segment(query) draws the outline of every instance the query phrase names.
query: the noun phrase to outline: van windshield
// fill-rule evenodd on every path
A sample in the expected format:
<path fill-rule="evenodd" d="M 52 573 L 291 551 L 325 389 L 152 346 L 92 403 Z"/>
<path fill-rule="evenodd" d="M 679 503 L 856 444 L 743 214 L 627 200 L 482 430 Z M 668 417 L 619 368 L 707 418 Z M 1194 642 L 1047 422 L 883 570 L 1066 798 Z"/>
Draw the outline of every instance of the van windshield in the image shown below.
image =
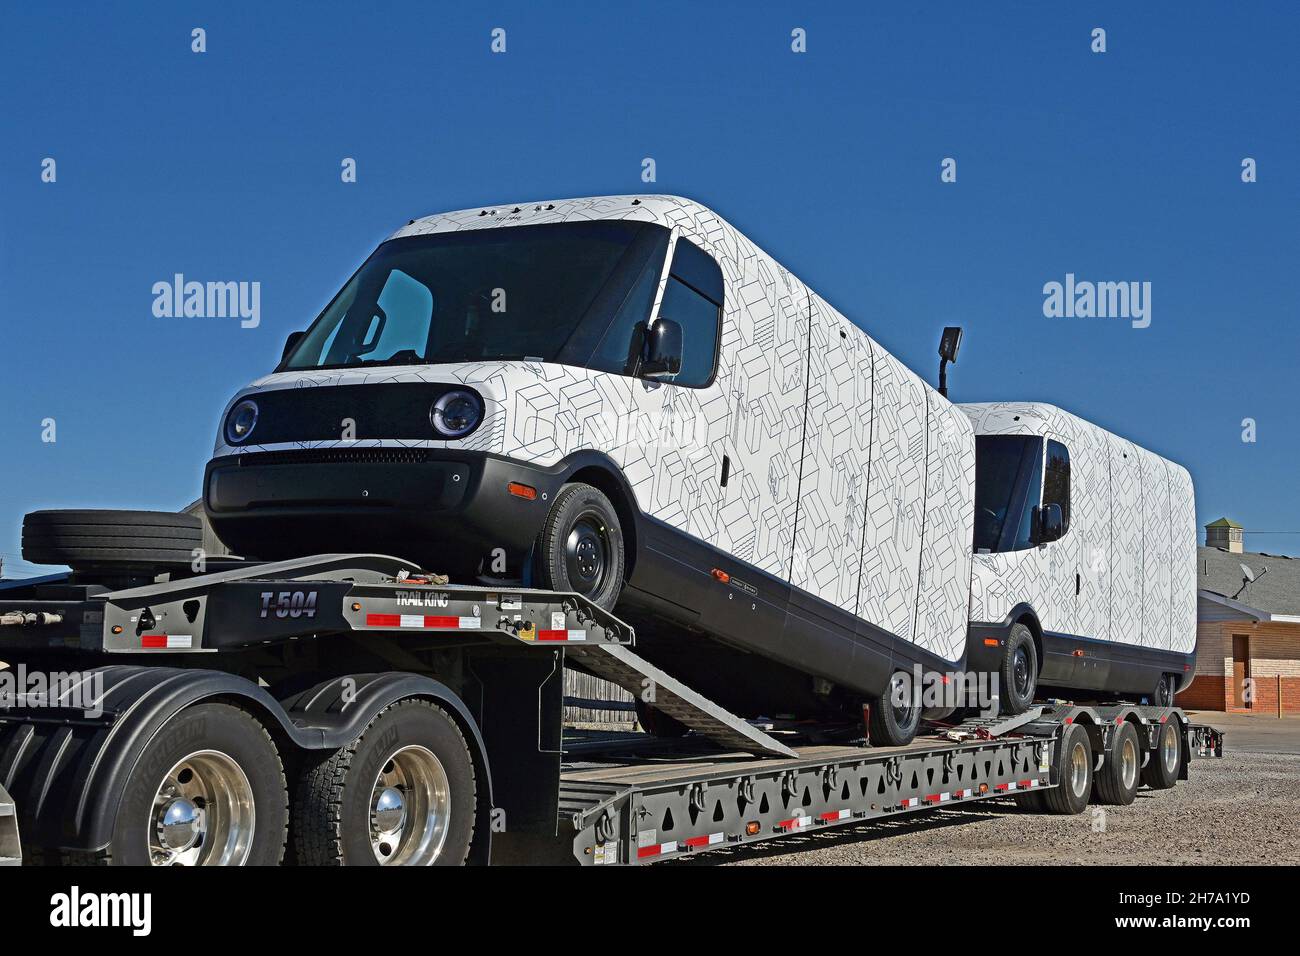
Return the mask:
<path fill-rule="evenodd" d="M 1040 504 L 1041 488 L 1041 438 L 1034 436 L 977 436 L 976 453 L 974 548 L 977 553 L 1022 550 L 1032 546 L 1032 509 Z"/>
<path fill-rule="evenodd" d="M 627 320 L 628 310 L 645 310 L 635 321 L 645 322 L 650 308 L 638 278 L 653 275 L 656 283 L 667 245 L 668 230 L 655 224 L 618 220 L 470 230 L 394 239 L 383 243 L 348 282 L 281 363 L 279 371 L 385 365 L 451 363 L 502 360 L 533 360 L 585 366 L 612 322 Z"/>

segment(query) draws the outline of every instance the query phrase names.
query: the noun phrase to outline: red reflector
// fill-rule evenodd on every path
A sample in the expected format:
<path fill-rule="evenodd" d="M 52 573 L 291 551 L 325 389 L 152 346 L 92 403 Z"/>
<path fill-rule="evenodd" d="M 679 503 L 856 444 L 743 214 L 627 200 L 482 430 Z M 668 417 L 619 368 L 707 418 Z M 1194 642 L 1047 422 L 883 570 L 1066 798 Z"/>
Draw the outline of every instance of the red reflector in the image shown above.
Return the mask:
<path fill-rule="evenodd" d="M 1077 649 L 1073 651 L 1073 656 L 1081 658 L 1085 655 L 1082 649 Z"/>
<path fill-rule="evenodd" d="M 401 623 L 401 616 L 397 614 L 381 614 L 375 613 L 366 615 L 366 626 L 373 627 L 399 627 Z"/>
<path fill-rule="evenodd" d="M 999 642 L 997 639 L 990 638 L 986 638 L 983 642 L 985 646 L 989 646 L 994 647 L 998 646 Z"/>
<path fill-rule="evenodd" d="M 537 490 L 530 486 L 516 482 L 510 482 L 507 486 L 507 490 L 511 495 L 528 500 L 535 500 L 537 496 Z"/>
<path fill-rule="evenodd" d="M 721 569 L 717 568 L 713 568 L 711 571 L 712 576 L 721 583 L 729 583 L 730 579 L 730 574 Z"/>
<path fill-rule="evenodd" d="M 163 634 L 154 635 L 152 634 L 141 635 L 141 648 L 167 648 L 167 636 Z"/>

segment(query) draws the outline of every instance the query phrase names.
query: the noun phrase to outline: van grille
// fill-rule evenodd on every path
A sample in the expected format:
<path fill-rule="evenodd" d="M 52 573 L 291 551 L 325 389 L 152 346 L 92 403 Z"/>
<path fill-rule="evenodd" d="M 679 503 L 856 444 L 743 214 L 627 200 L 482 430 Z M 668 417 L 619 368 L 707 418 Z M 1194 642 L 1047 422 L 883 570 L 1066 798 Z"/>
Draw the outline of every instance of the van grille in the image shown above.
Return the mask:
<path fill-rule="evenodd" d="M 262 452 L 239 455 L 240 467 L 297 464 L 421 464 L 429 461 L 429 449 L 417 448 L 373 447 L 352 449 L 340 448 L 308 449 L 297 451 Z"/>

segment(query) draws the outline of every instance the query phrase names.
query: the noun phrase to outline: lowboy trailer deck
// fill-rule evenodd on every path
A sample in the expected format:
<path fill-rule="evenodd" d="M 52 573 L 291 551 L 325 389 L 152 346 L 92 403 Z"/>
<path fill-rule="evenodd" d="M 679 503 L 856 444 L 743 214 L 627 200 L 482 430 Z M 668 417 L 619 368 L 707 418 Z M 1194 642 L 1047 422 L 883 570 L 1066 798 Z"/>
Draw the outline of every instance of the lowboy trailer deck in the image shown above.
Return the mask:
<path fill-rule="evenodd" d="M 28 859 L 53 863 L 230 864 L 279 863 L 287 852 L 304 864 L 412 864 L 570 859 L 583 864 L 637 864 L 942 805 L 1012 795 L 1028 809 L 1077 814 L 1092 800 L 1127 804 L 1141 782 L 1161 789 L 1187 777 L 1192 756 L 1221 753 L 1222 737 L 1168 706 L 1045 704 L 1013 718 L 974 719 L 900 747 L 809 745 L 738 718 L 635 655 L 633 628 L 576 593 L 452 585 L 404 560 L 382 555 L 338 554 L 267 563 L 212 558 L 201 572 L 176 567 L 69 573 L 0 583 L 0 655 L 20 691 L 0 700 L 0 863 Z M 564 740 L 562 672 L 566 663 L 614 681 L 694 731 L 681 743 L 643 741 L 629 748 Z"/>

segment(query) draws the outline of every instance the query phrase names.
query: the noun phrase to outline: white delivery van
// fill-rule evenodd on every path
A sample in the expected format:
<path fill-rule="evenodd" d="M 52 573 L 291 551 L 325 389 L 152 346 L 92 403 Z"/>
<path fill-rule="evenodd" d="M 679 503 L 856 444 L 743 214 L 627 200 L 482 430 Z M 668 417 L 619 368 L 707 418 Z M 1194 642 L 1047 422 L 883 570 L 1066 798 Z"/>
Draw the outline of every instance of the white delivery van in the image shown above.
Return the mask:
<path fill-rule="evenodd" d="M 976 448 L 968 418 L 722 218 L 694 201 L 668 196 L 623 196 L 484 207 L 416 219 L 381 244 L 305 332 L 290 336 L 278 369 L 236 394 L 227 407 L 205 478 L 204 508 L 215 531 L 236 551 L 266 559 L 342 549 L 394 553 L 465 579 L 500 580 L 583 593 L 636 623 L 638 651 L 733 711 L 748 715 L 871 707 L 876 739 L 906 741 L 915 733 L 918 708 L 890 693 L 915 666 L 943 672 L 961 669 L 966 654 Z"/>
<path fill-rule="evenodd" d="M 1192 678 L 1195 653 L 1197 536 L 1192 482 L 1186 469 L 1059 408 L 1039 403 L 960 404 L 975 429 L 977 458 L 969 668 L 1003 673 L 1004 693 L 1014 698 L 1025 693 L 1023 681 L 1037 672 L 1039 686 L 1073 694 L 1128 695 L 1166 706 Z"/>

